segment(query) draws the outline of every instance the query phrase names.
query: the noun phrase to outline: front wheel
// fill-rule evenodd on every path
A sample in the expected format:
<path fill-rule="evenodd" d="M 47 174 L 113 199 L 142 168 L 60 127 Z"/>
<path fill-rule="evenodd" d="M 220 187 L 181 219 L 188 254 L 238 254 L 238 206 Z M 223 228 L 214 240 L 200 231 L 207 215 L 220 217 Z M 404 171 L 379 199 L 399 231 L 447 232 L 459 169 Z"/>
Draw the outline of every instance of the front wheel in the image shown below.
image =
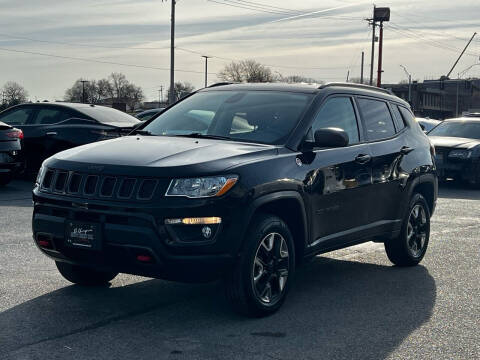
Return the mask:
<path fill-rule="evenodd" d="M 390 261 L 396 265 L 401 266 L 413 266 L 418 264 L 423 258 L 426 252 L 429 240 L 430 232 L 430 213 L 428 205 L 424 197 L 420 194 L 416 193 L 412 197 L 407 214 L 403 223 L 400 235 L 396 238 L 385 241 L 385 250 Z"/>
<path fill-rule="evenodd" d="M 252 224 L 245 239 L 245 248 L 239 261 L 230 275 L 226 280 L 226 296 L 236 311 L 247 316 L 259 317 L 269 315 L 278 310 L 284 301 L 292 281 L 295 269 L 295 250 L 292 236 L 286 224 L 277 216 L 261 214 Z"/>
<path fill-rule="evenodd" d="M 106 285 L 119 274 L 116 272 L 107 272 L 99 271 L 84 267 L 63 262 L 56 261 L 57 268 L 62 276 L 67 280 L 73 283 L 86 286 L 99 286 Z"/>

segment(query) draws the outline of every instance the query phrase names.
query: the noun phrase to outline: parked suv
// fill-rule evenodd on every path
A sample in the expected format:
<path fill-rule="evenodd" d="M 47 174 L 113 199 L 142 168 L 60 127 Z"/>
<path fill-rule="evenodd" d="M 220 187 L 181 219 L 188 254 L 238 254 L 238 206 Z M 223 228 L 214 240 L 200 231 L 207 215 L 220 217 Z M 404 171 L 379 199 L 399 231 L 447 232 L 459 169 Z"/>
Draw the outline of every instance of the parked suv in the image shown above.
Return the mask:
<path fill-rule="evenodd" d="M 383 89 L 351 84 L 329 84 L 321 86 L 265 84 L 223 84 L 198 91 L 169 108 L 156 118 L 143 124 L 129 136 L 82 146 L 56 154 L 44 162 L 34 189 L 33 237 L 40 250 L 55 260 L 59 271 L 69 281 L 83 285 L 105 285 L 120 272 L 165 279 L 192 282 L 225 279 L 227 296 L 237 310 L 252 316 L 271 314 L 281 306 L 292 283 L 296 266 L 308 257 L 368 241 L 384 242 L 388 258 L 397 266 L 417 265 L 424 256 L 429 242 L 430 218 L 435 208 L 437 193 L 433 148 L 417 123 L 407 103 Z"/>

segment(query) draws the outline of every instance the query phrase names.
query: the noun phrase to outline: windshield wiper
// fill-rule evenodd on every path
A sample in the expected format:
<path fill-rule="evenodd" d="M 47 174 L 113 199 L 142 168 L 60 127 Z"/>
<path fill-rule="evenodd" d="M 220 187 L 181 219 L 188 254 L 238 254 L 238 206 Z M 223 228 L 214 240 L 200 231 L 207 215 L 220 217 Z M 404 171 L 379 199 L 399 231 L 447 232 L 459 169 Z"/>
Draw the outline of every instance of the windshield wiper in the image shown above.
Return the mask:
<path fill-rule="evenodd" d="M 201 138 L 210 139 L 229 140 L 233 140 L 229 137 L 217 135 L 214 135 L 204 134 L 197 132 L 193 132 L 195 133 L 183 134 L 179 134 L 174 136 L 184 137 Z"/>
<path fill-rule="evenodd" d="M 150 136 L 154 136 L 156 135 L 147 130 L 133 130 L 130 134 L 131 135 L 137 134 L 139 135 Z"/>

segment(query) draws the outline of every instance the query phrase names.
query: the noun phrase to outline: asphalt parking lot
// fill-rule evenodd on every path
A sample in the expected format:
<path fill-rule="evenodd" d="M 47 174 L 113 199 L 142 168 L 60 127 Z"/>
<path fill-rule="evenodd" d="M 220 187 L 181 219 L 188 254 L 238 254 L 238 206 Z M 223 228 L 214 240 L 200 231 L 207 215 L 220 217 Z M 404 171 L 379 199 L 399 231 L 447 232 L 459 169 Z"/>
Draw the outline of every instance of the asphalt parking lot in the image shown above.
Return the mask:
<path fill-rule="evenodd" d="M 233 314 L 224 299 L 221 284 L 188 285 L 125 275 L 118 276 L 109 288 L 84 288 L 71 285 L 58 274 L 52 261 L 40 254 L 31 240 L 31 183 L 18 181 L 0 190 L 0 359 L 480 359 L 480 190 L 469 189 L 453 184 L 442 187 L 432 226 L 430 246 L 422 265 L 412 268 L 397 268 L 390 265 L 381 244 L 370 243 L 318 257 L 298 270 L 295 285 L 282 309 L 273 316 L 262 319 L 246 319 Z"/>

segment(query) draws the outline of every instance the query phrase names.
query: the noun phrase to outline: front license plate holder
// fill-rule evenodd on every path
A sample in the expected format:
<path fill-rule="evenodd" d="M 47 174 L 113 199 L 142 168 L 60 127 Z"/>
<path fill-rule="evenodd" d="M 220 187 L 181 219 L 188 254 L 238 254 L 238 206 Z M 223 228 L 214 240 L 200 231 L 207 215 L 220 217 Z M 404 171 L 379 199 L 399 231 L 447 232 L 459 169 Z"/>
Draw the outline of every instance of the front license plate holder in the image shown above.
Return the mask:
<path fill-rule="evenodd" d="M 65 227 L 65 244 L 70 247 L 89 250 L 100 251 L 102 247 L 101 230 L 101 225 L 97 223 L 83 222 L 73 221 L 67 220 Z"/>

